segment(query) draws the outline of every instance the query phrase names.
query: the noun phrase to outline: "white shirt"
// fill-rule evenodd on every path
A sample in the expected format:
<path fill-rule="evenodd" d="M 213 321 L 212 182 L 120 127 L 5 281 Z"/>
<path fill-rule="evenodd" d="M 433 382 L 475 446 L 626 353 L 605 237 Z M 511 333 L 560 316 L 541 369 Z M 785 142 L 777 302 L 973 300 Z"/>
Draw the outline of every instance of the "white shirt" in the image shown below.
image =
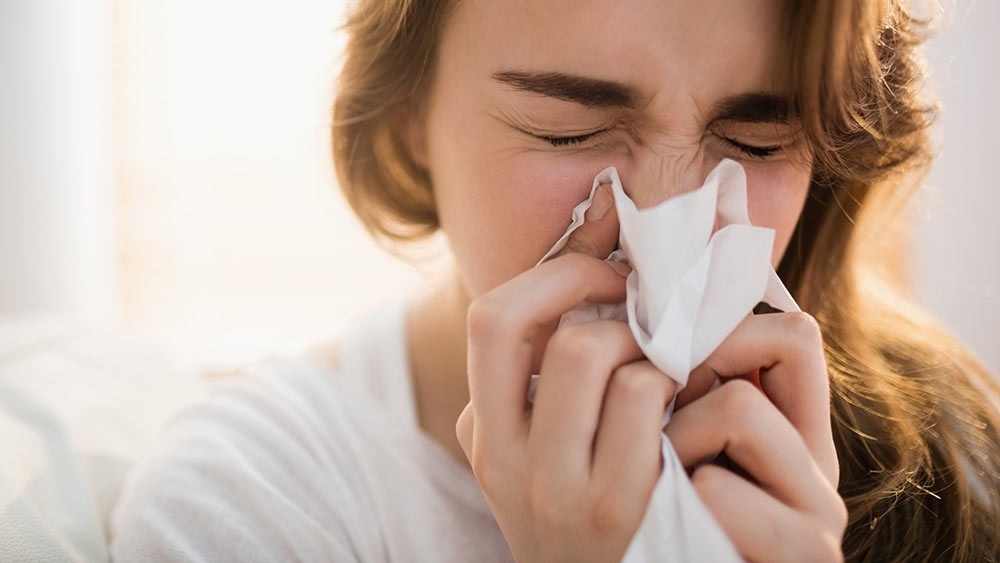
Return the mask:
<path fill-rule="evenodd" d="M 308 357 L 268 359 L 248 369 L 246 376 L 220 385 L 206 400 L 182 413 L 161 436 L 149 456 L 131 476 L 112 520 L 112 557 L 119 561 L 400 561 L 469 562 L 512 561 L 512 556 L 473 476 L 419 428 L 406 353 L 402 304 L 367 319 L 342 341 L 338 374 Z"/>

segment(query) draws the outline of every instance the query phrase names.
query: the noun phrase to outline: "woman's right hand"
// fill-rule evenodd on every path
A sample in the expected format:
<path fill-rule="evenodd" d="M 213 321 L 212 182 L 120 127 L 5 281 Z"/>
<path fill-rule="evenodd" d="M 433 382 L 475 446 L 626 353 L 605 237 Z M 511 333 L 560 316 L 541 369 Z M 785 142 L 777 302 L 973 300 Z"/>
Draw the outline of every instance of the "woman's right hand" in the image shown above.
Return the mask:
<path fill-rule="evenodd" d="M 674 395 L 676 384 L 645 360 L 626 323 L 605 320 L 558 328 L 543 345 L 537 337 L 555 324 L 562 315 L 584 302 L 613 303 L 624 302 L 627 267 L 603 262 L 617 238 L 617 220 L 613 212 L 578 229 L 567 253 L 528 271 L 475 300 L 469 310 L 468 325 L 470 403 L 459 418 L 456 434 L 514 557 L 519 561 L 620 561 L 640 524 L 661 471 L 661 425 L 664 408 Z M 533 406 L 526 401 L 537 346 L 544 345 L 539 382 Z"/>

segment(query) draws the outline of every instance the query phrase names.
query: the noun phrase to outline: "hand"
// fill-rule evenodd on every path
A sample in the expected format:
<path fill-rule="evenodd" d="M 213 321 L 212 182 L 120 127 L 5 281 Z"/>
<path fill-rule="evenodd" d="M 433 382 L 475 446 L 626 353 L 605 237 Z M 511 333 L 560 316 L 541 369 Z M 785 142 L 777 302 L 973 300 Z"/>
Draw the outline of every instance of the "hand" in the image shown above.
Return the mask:
<path fill-rule="evenodd" d="M 561 315 L 585 301 L 615 303 L 625 300 L 625 266 L 603 262 L 614 246 L 618 231 L 617 220 L 611 212 L 598 221 L 589 221 L 575 232 L 566 253 L 518 276 L 473 302 L 468 314 L 470 403 L 457 421 L 457 436 L 500 527 L 517 561 L 620 561 L 640 523 L 662 468 L 660 449 L 662 412 L 675 393 L 675 384 L 645 360 L 625 322 L 599 321 L 560 328 L 544 343 L 544 337 Z M 540 377 L 533 408 L 526 400 L 530 375 L 541 348 Z M 609 189 L 597 195 L 611 202 Z"/>
<path fill-rule="evenodd" d="M 749 316 L 708 359 L 691 374 L 690 386 L 678 395 L 678 408 L 665 430 L 685 467 L 696 467 L 691 479 L 700 497 L 744 557 L 752 561 L 842 561 L 841 542 L 847 521 L 846 507 L 837 493 L 839 470 L 831 430 L 828 380 L 819 327 L 811 317 L 800 312 Z M 702 393 L 716 381 L 749 372 L 760 368 L 763 393 L 748 382 L 734 378 L 694 401 L 690 395 Z M 716 465 L 698 463 L 723 453 L 745 473 L 745 477 Z"/>

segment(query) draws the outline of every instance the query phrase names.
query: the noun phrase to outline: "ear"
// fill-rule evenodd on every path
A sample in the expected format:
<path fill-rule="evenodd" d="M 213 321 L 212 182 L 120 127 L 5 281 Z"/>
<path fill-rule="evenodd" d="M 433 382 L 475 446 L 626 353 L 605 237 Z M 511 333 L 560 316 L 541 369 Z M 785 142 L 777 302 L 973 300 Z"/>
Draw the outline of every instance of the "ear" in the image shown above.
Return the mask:
<path fill-rule="evenodd" d="M 423 115 L 415 110 L 410 104 L 402 104 L 393 110 L 392 120 L 394 127 L 398 133 L 406 151 L 414 162 L 420 167 L 426 169 L 428 165 L 425 119 Z"/>

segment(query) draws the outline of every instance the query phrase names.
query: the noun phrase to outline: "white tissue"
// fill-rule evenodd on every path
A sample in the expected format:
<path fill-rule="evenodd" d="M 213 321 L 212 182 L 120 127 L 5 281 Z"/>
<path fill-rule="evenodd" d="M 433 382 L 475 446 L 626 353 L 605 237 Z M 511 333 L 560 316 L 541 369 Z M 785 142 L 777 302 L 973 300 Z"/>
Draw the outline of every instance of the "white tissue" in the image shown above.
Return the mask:
<path fill-rule="evenodd" d="M 800 310 L 770 264 L 775 231 L 750 225 L 747 209 L 746 178 L 742 166 L 731 160 L 722 160 L 700 188 L 666 200 L 653 207 L 638 209 L 625 192 L 615 167 L 606 169 L 596 176 L 589 198 L 573 208 L 571 225 L 539 262 L 544 262 L 564 247 L 570 235 L 585 222 L 585 214 L 599 185 L 610 182 L 620 223 L 619 248 L 607 259 L 627 262 L 634 268 L 627 279 L 627 302 L 617 305 L 584 304 L 563 316 L 560 325 L 610 318 L 626 321 L 645 356 L 659 369 L 678 382 L 678 390 L 686 385 L 691 371 L 709 357 L 742 320 L 762 301 L 783 312 Z M 672 445 L 664 436 L 662 442 L 664 468 L 641 526 L 626 553 L 626 563 L 653 561 L 741 561 L 738 553 L 698 497 Z M 672 402 L 664 416 L 665 425 L 673 406 Z"/>
<path fill-rule="evenodd" d="M 627 319 L 634 336 L 649 360 L 684 387 L 691 371 L 706 359 L 760 301 L 782 311 L 799 311 L 797 305 L 770 265 L 774 235 L 773 229 L 751 226 L 747 211 L 746 180 L 742 167 L 733 160 L 721 161 L 698 189 L 673 197 L 653 207 L 638 209 L 625 192 L 615 168 L 607 168 L 596 176 L 589 198 L 573 208 L 571 226 L 539 262 L 543 262 L 563 248 L 572 232 L 581 226 L 598 186 L 610 182 L 620 223 L 619 250 L 611 254 L 608 259 L 628 262 L 634 269 L 627 279 L 627 300 L 623 307 L 586 304 L 563 317 L 562 324 L 605 318 Z M 712 233 L 717 220 L 719 229 Z"/>

